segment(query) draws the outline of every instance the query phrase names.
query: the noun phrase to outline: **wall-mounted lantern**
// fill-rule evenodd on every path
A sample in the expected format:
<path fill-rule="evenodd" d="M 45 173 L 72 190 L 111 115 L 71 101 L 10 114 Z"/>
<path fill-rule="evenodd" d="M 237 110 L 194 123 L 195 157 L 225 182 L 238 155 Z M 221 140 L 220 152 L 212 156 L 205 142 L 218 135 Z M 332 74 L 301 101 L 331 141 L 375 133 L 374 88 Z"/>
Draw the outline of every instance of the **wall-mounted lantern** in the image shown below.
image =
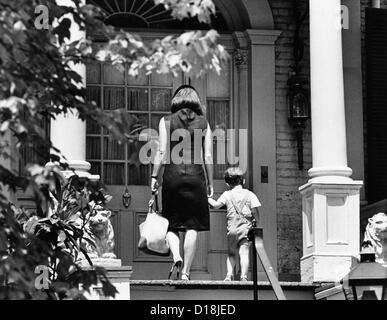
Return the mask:
<path fill-rule="evenodd" d="M 310 119 L 310 104 L 309 91 L 302 86 L 306 85 L 308 83 L 307 79 L 294 75 L 288 80 L 288 118 L 290 123 L 296 132 L 297 139 L 298 161 L 299 170 L 303 170 L 304 166 L 303 161 L 303 131 L 304 131 L 306 122 Z"/>
<path fill-rule="evenodd" d="M 302 35 L 301 30 L 305 22 L 309 12 L 308 2 L 293 1 L 293 14 L 296 28 L 295 29 L 293 45 L 293 51 L 294 63 L 291 67 L 290 76 L 288 82 L 288 118 L 290 123 L 296 132 L 298 156 L 298 164 L 299 170 L 304 170 L 303 157 L 303 130 L 304 132 L 306 122 L 310 119 L 310 92 L 304 88 L 308 86 L 308 80 L 305 78 L 300 76 L 302 69 L 301 63 L 304 57 L 305 41 Z"/>
<path fill-rule="evenodd" d="M 349 272 L 348 279 L 349 285 L 351 286 L 355 300 L 385 300 L 387 297 L 387 268 L 376 262 L 375 261 L 375 253 L 370 242 L 364 242 L 362 250 L 360 254 L 360 263 Z"/>

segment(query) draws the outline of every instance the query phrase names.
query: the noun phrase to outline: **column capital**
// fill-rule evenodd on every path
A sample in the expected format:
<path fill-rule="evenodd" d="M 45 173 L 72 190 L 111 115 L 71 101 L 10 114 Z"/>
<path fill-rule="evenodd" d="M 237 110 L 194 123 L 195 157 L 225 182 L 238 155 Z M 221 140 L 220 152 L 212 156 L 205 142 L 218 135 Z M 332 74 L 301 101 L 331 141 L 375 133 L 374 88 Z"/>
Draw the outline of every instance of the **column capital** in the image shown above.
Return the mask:
<path fill-rule="evenodd" d="M 247 37 L 246 37 L 245 33 L 240 31 L 237 31 L 232 34 L 232 35 L 234 42 L 237 48 L 246 48 L 247 50 L 248 44 Z"/>
<path fill-rule="evenodd" d="M 244 49 L 237 49 L 236 51 L 235 49 L 233 56 L 235 63 L 237 67 L 245 67 L 247 68 L 249 60 L 249 54 L 248 50 Z"/>
<path fill-rule="evenodd" d="M 274 45 L 279 36 L 282 34 L 282 31 L 276 30 L 265 30 L 249 29 L 244 32 L 246 38 L 249 45 Z"/>

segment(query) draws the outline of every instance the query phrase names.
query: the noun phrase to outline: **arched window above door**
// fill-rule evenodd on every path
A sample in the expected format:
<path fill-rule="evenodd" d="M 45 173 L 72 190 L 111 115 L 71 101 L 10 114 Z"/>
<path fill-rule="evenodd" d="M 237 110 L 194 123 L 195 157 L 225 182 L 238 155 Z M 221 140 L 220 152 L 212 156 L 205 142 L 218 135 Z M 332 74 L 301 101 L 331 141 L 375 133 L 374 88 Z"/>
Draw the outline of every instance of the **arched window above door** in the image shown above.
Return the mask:
<path fill-rule="evenodd" d="M 95 5 L 101 8 L 107 16 L 105 22 L 110 25 L 120 28 L 133 28 L 167 30 L 190 30 L 204 30 L 213 28 L 219 31 L 229 31 L 229 28 L 225 19 L 221 12 L 217 7 L 216 11 L 216 15 L 212 17 L 211 25 L 202 24 L 195 18 L 185 19 L 181 21 L 174 19 L 171 15 L 171 10 L 166 10 L 163 5 L 155 5 L 154 0 L 88 0 L 87 2 Z"/>

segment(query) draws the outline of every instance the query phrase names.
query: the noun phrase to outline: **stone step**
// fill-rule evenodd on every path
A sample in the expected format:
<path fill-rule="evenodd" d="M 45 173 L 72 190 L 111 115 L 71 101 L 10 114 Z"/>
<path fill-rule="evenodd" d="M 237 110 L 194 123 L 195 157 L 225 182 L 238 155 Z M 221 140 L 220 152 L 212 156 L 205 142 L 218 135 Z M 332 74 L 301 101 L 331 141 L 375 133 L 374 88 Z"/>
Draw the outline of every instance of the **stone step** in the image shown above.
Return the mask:
<path fill-rule="evenodd" d="M 131 300 L 253 300 L 253 281 L 244 282 L 234 281 L 230 282 L 218 281 L 179 281 L 157 280 L 130 280 Z M 292 282 L 282 282 L 280 283 L 285 295 L 288 300 L 315 300 L 315 290 L 322 286 L 319 284 L 312 284 Z M 269 282 L 258 282 L 258 300 L 277 300 Z"/>

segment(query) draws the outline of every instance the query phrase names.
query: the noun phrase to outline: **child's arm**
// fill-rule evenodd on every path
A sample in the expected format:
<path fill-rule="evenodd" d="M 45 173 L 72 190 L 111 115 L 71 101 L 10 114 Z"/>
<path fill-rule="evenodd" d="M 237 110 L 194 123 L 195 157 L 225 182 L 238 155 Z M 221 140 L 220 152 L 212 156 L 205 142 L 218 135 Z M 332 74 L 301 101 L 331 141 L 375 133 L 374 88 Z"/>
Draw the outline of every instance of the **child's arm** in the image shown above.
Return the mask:
<path fill-rule="evenodd" d="M 223 207 L 225 205 L 221 202 L 217 201 L 212 198 L 208 198 L 208 201 L 211 207 L 215 209 L 219 209 Z"/>

